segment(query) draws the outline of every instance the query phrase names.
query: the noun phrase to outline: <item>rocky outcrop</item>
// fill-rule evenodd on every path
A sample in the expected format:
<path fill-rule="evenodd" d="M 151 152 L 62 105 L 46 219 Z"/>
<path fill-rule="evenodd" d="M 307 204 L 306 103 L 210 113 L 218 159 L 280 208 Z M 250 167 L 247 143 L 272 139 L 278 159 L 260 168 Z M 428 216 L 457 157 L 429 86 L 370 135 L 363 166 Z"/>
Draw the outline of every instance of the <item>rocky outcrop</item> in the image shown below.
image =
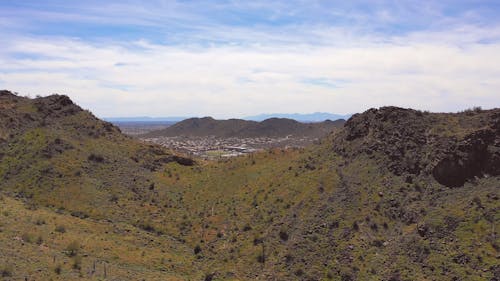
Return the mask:
<path fill-rule="evenodd" d="M 383 107 L 379 109 L 371 109 L 361 114 L 356 114 L 345 123 L 345 130 L 337 136 L 334 149 L 345 156 L 352 157 L 363 153 L 372 157 L 377 153 L 382 155 L 388 169 L 396 175 L 411 175 L 430 174 L 440 183 L 449 187 L 461 186 L 468 180 L 486 175 L 500 175 L 500 110 L 467 112 L 452 114 L 425 113 L 416 110 L 393 107 Z M 457 137 L 456 133 L 449 137 L 438 124 L 445 124 L 453 127 L 443 128 L 459 132 L 466 132 L 462 138 Z"/>
<path fill-rule="evenodd" d="M 397 175 L 401 175 L 406 173 L 415 174 L 419 174 L 425 166 L 421 157 L 425 145 L 428 141 L 426 134 L 427 127 L 423 121 L 428 118 L 422 112 L 414 110 L 394 107 L 383 107 L 379 109 L 371 109 L 361 114 L 355 114 L 344 124 L 345 131 L 340 149 L 342 153 L 352 156 L 361 153 L 371 154 L 378 152 L 386 156 L 388 160 L 388 168 Z"/>
<path fill-rule="evenodd" d="M 447 154 L 437 163 L 432 172 L 435 179 L 440 183 L 446 186 L 453 187 L 461 186 L 468 180 L 486 175 L 500 175 L 500 135 L 497 121 L 497 125 L 490 128 L 477 131 L 469 135 L 463 140 L 459 142 L 456 146 L 449 150 Z"/>
<path fill-rule="evenodd" d="M 162 147 L 158 146 L 150 145 L 145 149 L 141 150 L 137 156 L 133 157 L 133 161 L 139 162 L 139 158 L 143 160 L 142 166 L 147 169 L 151 171 L 157 171 L 166 164 L 173 162 L 177 163 L 184 166 L 192 166 L 197 163 L 192 159 L 178 155 L 174 155 L 168 152 Z"/>
<path fill-rule="evenodd" d="M 51 117 L 59 117 L 71 115 L 83 110 L 79 106 L 75 105 L 68 96 L 64 95 L 52 95 L 45 97 L 37 98 L 34 103 L 38 111 L 42 114 L 44 118 Z"/>

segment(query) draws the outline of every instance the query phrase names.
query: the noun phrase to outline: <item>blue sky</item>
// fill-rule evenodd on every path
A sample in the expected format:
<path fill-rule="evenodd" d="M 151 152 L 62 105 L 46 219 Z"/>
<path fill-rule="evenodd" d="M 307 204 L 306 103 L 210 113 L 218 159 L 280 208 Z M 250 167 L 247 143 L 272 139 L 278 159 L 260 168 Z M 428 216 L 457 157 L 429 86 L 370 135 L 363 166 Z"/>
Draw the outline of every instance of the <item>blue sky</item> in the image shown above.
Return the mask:
<path fill-rule="evenodd" d="M 19 1 L 1 0 L 0 5 L 0 32 L 3 38 L 0 53 L 0 87 L 29 95 L 63 93 L 100 116 L 193 116 L 238 117 L 266 112 L 318 112 L 352 113 L 388 104 L 437 111 L 455 111 L 477 105 L 487 108 L 500 106 L 500 8 L 500 1 L 158 1 Z"/>

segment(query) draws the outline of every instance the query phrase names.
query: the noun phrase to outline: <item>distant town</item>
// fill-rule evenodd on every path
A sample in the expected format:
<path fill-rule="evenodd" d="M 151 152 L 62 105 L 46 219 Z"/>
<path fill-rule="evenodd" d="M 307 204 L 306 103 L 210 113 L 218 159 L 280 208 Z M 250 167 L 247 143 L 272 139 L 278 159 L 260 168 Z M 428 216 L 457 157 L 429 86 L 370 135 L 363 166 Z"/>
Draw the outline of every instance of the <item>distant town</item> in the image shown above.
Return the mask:
<path fill-rule="evenodd" d="M 242 155 L 272 148 L 280 148 L 303 147 L 309 145 L 338 127 L 343 125 L 344 120 L 313 123 L 300 123 L 291 119 L 271 119 L 259 123 L 233 119 L 229 121 L 206 118 L 193 118 L 177 122 L 118 121 L 114 121 L 115 125 L 119 126 L 123 133 L 146 142 L 152 142 L 190 156 L 210 160 L 220 159 Z M 245 135 L 247 131 L 252 132 L 252 136 Z M 198 133 L 203 135 L 196 135 L 192 133 Z"/>
<path fill-rule="evenodd" d="M 277 138 L 264 137 L 246 138 L 224 138 L 212 136 L 204 137 L 179 136 L 175 137 L 142 138 L 144 141 L 156 143 L 176 151 L 189 155 L 209 160 L 213 160 L 230 157 L 238 156 L 270 148 L 280 147 L 284 148 L 297 147 L 303 147 L 314 142 L 317 139 L 308 137 L 290 137 L 292 136 Z"/>

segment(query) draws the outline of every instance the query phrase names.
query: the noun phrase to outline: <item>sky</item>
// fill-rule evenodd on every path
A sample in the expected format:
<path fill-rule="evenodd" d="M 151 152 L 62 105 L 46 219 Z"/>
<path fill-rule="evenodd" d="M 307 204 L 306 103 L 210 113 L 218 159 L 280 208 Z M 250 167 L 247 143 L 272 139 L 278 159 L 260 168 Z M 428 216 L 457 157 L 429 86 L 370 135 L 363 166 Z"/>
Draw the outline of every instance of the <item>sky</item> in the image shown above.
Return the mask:
<path fill-rule="evenodd" d="M 422 1 L 334 1 L 297 0 L 275 1 L 234 1 L 100 0 L 73 1 L 69 0 L 0 0 L 0 88 L 31 96 L 59 93 L 67 95 L 84 108 L 101 117 L 146 116 L 213 116 L 217 118 L 241 117 L 263 113 L 297 113 L 328 112 L 342 114 L 361 112 L 373 107 L 390 105 L 442 112 L 458 111 L 475 106 L 486 108 L 500 107 L 500 1 Z"/>

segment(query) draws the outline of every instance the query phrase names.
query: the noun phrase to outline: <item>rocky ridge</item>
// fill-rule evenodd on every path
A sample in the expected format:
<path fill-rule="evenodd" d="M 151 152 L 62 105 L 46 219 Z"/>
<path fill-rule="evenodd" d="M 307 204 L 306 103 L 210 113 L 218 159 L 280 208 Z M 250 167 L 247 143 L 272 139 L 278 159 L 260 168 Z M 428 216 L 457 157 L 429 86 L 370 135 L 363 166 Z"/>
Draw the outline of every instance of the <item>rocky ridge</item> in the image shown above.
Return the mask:
<path fill-rule="evenodd" d="M 500 174 L 500 110 L 473 110 L 456 114 L 436 113 L 432 114 L 415 110 L 392 107 L 383 107 L 379 109 L 371 109 L 361 114 L 356 114 L 346 122 L 344 131 L 335 138 L 335 150 L 345 156 L 352 157 L 360 153 L 371 155 L 378 153 L 383 155 L 388 169 L 396 175 L 407 175 L 409 181 L 414 177 L 423 174 L 428 175 L 432 174 L 437 181 L 444 185 L 451 187 L 462 186 L 465 181 L 478 177 Z M 448 122 L 459 124 L 454 128 L 446 127 Z"/>

